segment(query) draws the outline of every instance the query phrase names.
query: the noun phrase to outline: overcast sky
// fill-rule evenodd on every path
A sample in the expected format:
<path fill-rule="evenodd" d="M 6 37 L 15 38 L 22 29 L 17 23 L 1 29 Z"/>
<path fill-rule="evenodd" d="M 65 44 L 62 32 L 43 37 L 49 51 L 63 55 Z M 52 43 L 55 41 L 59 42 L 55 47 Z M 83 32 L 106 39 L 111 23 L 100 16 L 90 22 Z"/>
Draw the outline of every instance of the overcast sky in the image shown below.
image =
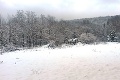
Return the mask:
<path fill-rule="evenodd" d="M 23 10 L 27 11 L 28 10 L 36 12 L 38 14 L 42 14 L 49 15 L 47 14 L 54 16 L 58 19 L 77 19 L 82 18 L 95 17 L 112 15 L 116 15 L 120 14 L 120 0 L 0 0 L 0 13 L 3 15 L 11 14 L 16 12 L 16 10 Z"/>

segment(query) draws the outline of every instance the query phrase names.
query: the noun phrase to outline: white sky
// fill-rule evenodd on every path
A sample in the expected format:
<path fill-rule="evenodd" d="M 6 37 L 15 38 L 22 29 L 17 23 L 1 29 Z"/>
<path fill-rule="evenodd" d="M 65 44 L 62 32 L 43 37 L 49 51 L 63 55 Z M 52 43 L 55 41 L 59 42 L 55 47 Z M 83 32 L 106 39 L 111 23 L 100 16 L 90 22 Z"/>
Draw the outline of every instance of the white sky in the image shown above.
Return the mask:
<path fill-rule="evenodd" d="M 0 10 L 1 14 L 5 15 L 8 14 L 15 13 L 17 9 L 18 10 L 30 10 L 35 12 L 39 14 L 43 14 L 48 15 L 48 14 L 54 16 L 59 19 L 75 19 L 91 17 L 103 16 L 114 15 L 120 14 L 120 0 L 0 0 Z"/>

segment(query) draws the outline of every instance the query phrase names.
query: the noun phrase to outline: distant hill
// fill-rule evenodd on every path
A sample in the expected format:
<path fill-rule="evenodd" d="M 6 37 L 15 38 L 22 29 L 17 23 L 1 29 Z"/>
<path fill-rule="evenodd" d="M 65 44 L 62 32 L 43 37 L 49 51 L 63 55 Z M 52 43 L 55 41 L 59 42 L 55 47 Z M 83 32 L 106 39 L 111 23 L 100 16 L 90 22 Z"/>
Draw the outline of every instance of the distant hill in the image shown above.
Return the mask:
<path fill-rule="evenodd" d="M 70 22 L 79 23 L 83 22 L 84 20 L 88 20 L 90 23 L 95 24 L 100 26 L 104 24 L 105 23 L 107 23 L 108 19 L 109 19 L 114 16 L 106 16 L 104 17 L 100 17 L 88 18 L 78 19 L 70 20 Z"/>

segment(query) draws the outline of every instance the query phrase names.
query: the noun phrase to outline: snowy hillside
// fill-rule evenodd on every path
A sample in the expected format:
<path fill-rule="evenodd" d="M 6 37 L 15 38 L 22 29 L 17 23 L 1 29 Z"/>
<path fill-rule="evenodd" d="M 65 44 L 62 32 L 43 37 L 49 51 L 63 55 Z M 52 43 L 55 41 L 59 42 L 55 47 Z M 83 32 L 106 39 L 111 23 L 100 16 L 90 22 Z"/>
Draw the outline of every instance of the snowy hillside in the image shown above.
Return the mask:
<path fill-rule="evenodd" d="M 43 48 L 38 48 L 26 50 L 11 52 L 0 55 L 0 80 L 120 80 L 120 43 L 106 43 L 108 44 L 89 45 L 85 45 L 79 44 L 73 47 L 68 47 L 60 49 L 49 49 L 42 47 Z"/>

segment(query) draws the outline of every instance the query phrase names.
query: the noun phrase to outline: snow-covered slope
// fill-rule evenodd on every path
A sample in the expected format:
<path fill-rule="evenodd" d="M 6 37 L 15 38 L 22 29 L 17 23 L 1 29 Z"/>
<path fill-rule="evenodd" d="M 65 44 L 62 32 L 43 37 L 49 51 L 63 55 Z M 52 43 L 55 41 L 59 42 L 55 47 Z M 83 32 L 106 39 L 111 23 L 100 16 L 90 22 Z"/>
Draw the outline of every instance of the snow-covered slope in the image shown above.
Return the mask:
<path fill-rule="evenodd" d="M 85 45 L 79 44 L 73 47 L 68 47 L 60 49 L 49 49 L 42 47 L 43 48 L 38 48 L 26 50 L 12 52 L 3 54 L 4 55 L 0 55 L 0 80 L 120 80 L 120 43 L 106 43 L 108 44 L 89 45 Z"/>

